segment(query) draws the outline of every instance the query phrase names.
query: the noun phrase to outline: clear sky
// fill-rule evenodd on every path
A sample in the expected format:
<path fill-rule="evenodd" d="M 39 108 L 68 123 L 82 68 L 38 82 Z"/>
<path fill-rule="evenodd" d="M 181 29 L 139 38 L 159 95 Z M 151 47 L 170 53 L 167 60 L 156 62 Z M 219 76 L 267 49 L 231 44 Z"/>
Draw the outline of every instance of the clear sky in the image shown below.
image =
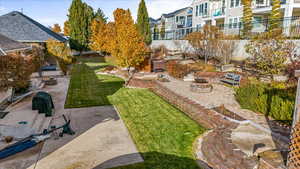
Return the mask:
<path fill-rule="evenodd" d="M 23 13 L 36 20 L 42 24 L 46 26 L 50 26 L 56 23 L 63 24 L 67 17 L 68 9 L 72 1 L 73 0 L 0 0 L 0 15 L 8 13 L 12 11 L 21 11 L 23 8 Z M 90 5 L 96 10 L 97 8 L 101 8 L 109 18 L 111 21 L 113 18 L 113 11 L 118 8 L 130 9 L 135 20 L 137 13 L 138 5 L 140 0 L 82 0 Z M 156 18 L 160 17 L 162 13 L 166 13 L 171 12 L 178 9 L 186 7 L 191 5 L 192 0 L 145 0 L 146 2 L 149 14 L 151 17 Z"/>

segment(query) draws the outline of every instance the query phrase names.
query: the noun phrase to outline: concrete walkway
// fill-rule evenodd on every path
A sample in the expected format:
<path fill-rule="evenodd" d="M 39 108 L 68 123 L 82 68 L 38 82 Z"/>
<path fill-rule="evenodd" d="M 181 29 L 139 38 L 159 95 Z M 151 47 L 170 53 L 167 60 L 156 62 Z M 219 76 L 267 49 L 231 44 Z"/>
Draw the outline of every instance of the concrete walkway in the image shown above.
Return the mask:
<path fill-rule="evenodd" d="M 71 127 L 77 133 L 74 135 L 64 135 L 64 137 L 58 137 L 60 131 L 53 133 L 51 138 L 35 147 L 0 161 L 0 169 L 24 169 L 28 168 L 33 169 L 79 169 L 108 168 L 116 166 L 142 162 L 143 160 L 135 146 L 122 120 L 113 106 L 95 107 L 76 109 L 64 109 L 69 83 L 69 78 L 58 78 L 58 84 L 54 86 L 46 86 L 43 90 L 50 93 L 53 99 L 55 106 L 55 115 L 51 118 L 47 118 L 43 117 L 36 112 L 31 110 L 31 96 L 19 103 L 11 109 L 11 113 L 6 116 L 4 120 L 0 120 L 0 124 L 5 125 L 10 125 L 15 126 L 20 121 L 27 121 L 29 127 L 33 128 L 37 131 L 41 131 L 50 126 L 60 126 L 64 124 L 62 116 L 64 114 L 71 119 Z M 125 159 L 118 157 L 133 153 L 135 155 Z M 120 159 L 110 162 L 106 162 L 112 159 Z"/>
<path fill-rule="evenodd" d="M 113 106 L 106 106 L 102 107 L 97 107 L 77 109 L 65 110 L 72 122 L 71 124 L 72 129 L 76 131 L 76 136 L 65 136 L 56 140 L 56 136 L 45 142 L 43 149 L 41 153 L 41 158 L 36 165 L 33 165 L 27 169 L 53 169 L 92 169 L 96 167 L 100 169 L 103 168 L 110 168 L 134 163 L 143 162 L 142 158 L 139 154 L 123 122 L 116 111 Z M 136 154 L 129 159 L 116 160 L 108 165 L 101 164 L 110 160 L 128 154 Z M 55 124 L 50 125 L 59 125 L 63 124 L 63 119 L 59 120 L 55 120 Z"/>

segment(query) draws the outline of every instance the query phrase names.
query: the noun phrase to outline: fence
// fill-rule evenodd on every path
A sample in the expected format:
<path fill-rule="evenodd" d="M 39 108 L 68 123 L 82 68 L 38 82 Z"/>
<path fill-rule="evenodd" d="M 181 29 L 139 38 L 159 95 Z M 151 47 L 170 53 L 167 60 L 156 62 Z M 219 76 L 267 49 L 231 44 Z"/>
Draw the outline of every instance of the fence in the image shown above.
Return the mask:
<path fill-rule="evenodd" d="M 267 32 L 270 28 L 270 23 L 275 22 L 279 22 L 282 29 L 289 37 L 297 39 L 300 39 L 300 16 L 293 16 L 295 17 L 284 18 L 277 20 L 264 19 L 260 20 L 253 21 L 252 24 L 253 27 L 251 33 L 255 34 L 263 32 Z M 182 39 L 187 35 L 193 32 L 198 32 L 202 30 L 202 28 L 200 27 L 188 27 L 186 28 L 182 28 L 171 30 L 156 32 L 152 33 L 152 39 L 155 40 L 178 40 Z M 234 22 L 236 23 L 224 24 L 220 24 L 216 25 L 224 34 L 235 35 L 241 37 L 243 28 L 243 22 Z"/>

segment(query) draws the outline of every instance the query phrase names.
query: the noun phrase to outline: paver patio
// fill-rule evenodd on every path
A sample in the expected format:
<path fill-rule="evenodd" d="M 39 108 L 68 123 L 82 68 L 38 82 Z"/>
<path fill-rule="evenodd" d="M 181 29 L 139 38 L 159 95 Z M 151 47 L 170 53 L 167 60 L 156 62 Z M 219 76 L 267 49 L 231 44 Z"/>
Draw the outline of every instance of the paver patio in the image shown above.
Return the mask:
<path fill-rule="evenodd" d="M 213 91 L 210 93 L 195 93 L 190 90 L 190 84 L 193 82 L 186 82 L 179 80 L 170 77 L 170 82 L 165 83 L 159 82 L 164 86 L 168 88 L 173 91 L 179 95 L 190 98 L 192 100 L 208 109 L 209 109 L 223 105 L 225 106 L 225 108 L 234 113 L 261 126 L 266 129 L 275 133 L 282 135 L 284 137 L 280 137 L 284 140 L 283 141 L 289 142 L 288 141 L 289 130 L 273 124 L 273 120 L 264 116 L 266 115 L 256 113 L 252 111 L 241 108 L 239 104 L 235 99 L 235 92 L 233 88 L 227 87 L 221 84 L 215 83 L 213 85 Z"/>

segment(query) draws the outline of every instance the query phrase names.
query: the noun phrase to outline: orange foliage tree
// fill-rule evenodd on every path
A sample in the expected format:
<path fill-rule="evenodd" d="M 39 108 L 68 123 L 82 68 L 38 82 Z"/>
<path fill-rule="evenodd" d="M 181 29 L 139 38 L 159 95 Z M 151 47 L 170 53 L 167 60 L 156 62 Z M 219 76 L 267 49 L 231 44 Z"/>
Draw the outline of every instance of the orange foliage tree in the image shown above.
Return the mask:
<path fill-rule="evenodd" d="M 29 85 L 30 79 L 31 74 L 36 71 L 40 68 L 43 62 L 43 53 L 41 49 L 36 47 L 34 47 L 31 51 L 25 52 L 19 52 L 13 53 L 3 56 L 0 57 L 0 90 L 5 90 L 9 88 L 23 88 Z"/>
<path fill-rule="evenodd" d="M 49 39 L 46 44 L 47 48 L 48 54 L 56 58 L 58 62 L 60 67 L 64 74 L 66 74 L 68 69 L 67 69 L 69 64 L 71 64 L 73 60 L 72 53 L 70 47 L 65 43 L 60 42 L 55 40 Z"/>
<path fill-rule="evenodd" d="M 114 11 L 115 26 L 116 36 L 116 42 L 115 47 L 112 47 L 111 54 L 116 57 L 117 61 L 117 64 L 122 67 L 126 67 L 129 71 L 131 67 L 135 68 L 138 67 L 144 61 L 146 54 L 147 56 L 148 51 L 147 47 L 143 40 L 143 38 L 139 33 L 135 25 L 131 15 L 130 10 L 118 9 Z"/>
<path fill-rule="evenodd" d="M 108 35 L 106 34 L 107 28 L 106 29 L 107 25 L 106 25 L 103 20 L 94 19 L 92 22 L 91 27 L 91 37 L 90 42 L 91 40 L 90 47 L 91 49 L 97 51 L 106 51 L 105 46 L 108 39 Z"/>
<path fill-rule="evenodd" d="M 62 29 L 61 31 L 61 28 L 59 24 L 54 24 L 53 29 L 52 27 L 52 31 L 57 33 L 61 33 Z"/>
<path fill-rule="evenodd" d="M 65 21 L 64 24 L 64 34 L 65 36 L 69 36 L 70 34 L 70 26 L 69 21 Z"/>

